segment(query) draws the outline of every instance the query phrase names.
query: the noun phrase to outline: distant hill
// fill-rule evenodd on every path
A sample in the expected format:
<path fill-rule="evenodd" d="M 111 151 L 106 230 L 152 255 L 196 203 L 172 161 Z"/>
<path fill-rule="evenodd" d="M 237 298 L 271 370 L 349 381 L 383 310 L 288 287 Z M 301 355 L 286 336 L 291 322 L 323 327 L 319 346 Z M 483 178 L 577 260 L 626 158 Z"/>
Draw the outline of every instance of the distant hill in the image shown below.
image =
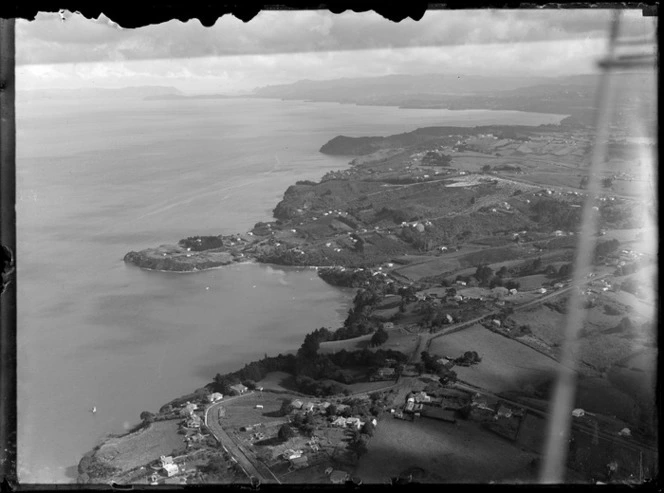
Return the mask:
<path fill-rule="evenodd" d="M 460 74 L 429 74 L 427 75 L 393 75 L 363 78 L 346 78 L 320 81 L 304 80 L 292 84 L 272 85 L 259 88 L 254 91 L 254 96 L 287 99 L 308 99 L 318 101 L 361 102 L 365 103 L 385 98 L 404 97 L 421 94 L 466 95 L 516 89 L 546 82 L 551 79 L 539 77 L 534 78 L 469 76 Z"/>
<path fill-rule="evenodd" d="M 89 99 L 112 98 L 144 98 L 149 96 L 184 95 L 177 88 L 169 86 L 130 86 L 132 87 L 114 88 L 93 88 L 71 89 L 22 90 L 17 90 L 17 97 L 30 100 L 39 99 Z"/>
<path fill-rule="evenodd" d="M 490 77 L 436 74 L 425 75 L 394 75 L 378 77 L 316 81 L 304 80 L 292 84 L 276 85 L 258 88 L 254 92 L 254 97 L 260 97 L 369 105 L 395 106 L 406 108 L 465 110 L 474 109 L 506 110 L 571 115 L 578 124 L 591 125 L 594 121 L 599 75 L 585 74 L 557 77 Z M 641 98 L 648 104 L 655 104 L 656 80 L 653 73 L 617 75 L 616 94 L 621 104 L 631 105 L 636 97 Z"/>

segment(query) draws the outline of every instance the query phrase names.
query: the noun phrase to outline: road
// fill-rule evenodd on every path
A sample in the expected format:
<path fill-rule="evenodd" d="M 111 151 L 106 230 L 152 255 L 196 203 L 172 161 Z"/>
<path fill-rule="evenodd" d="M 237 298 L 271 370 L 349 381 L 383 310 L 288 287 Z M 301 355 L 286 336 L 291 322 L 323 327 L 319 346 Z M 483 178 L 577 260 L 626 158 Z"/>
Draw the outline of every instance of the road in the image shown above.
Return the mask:
<path fill-rule="evenodd" d="M 220 406 L 226 405 L 229 401 L 239 399 L 254 392 L 251 392 L 243 395 L 229 398 L 210 405 L 206 410 L 205 415 L 205 422 L 209 430 L 222 445 L 222 446 L 237 462 L 248 476 L 256 477 L 262 483 L 280 483 L 278 479 L 264 466 L 260 464 L 256 465 L 253 461 L 249 459 L 246 449 L 242 446 L 236 443 L 227 433 L 219 423 L 216 412 Z"/>

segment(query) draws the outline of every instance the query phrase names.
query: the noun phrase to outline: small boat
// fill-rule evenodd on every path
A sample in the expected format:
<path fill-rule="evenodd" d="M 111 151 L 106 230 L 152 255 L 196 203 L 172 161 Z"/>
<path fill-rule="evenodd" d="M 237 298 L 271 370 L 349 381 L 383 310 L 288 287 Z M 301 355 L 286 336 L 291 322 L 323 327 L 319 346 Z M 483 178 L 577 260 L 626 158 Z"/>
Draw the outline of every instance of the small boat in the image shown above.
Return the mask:
<path fill-rule="evenodd" d="M 96 406 L 93 406 L 93 408 L 91 410 L 92 413 L 96 413 L 97 411 Z"/>

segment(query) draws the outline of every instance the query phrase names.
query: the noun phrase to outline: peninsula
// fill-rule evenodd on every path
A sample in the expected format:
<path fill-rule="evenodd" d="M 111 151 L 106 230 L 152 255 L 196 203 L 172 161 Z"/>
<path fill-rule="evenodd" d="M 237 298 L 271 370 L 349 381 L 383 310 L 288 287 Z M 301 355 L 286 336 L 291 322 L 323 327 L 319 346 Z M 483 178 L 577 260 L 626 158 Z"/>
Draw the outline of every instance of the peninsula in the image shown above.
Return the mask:
<path fill-rule="evenodd" d="M 612 137 L 609 160 L 616 166 L 602 177 L 603 192 L 595 198 L 599 224 L 593 276 L 579 286 L 571 282 L 571 266 L 585 190 L 592 131 L 575 118 L 564 118 L 559 125 L 536 126 L 433 127 L 391 137 L 334 137 L 320 151 L 353 157 L 348 169 L 327 173 L 319 182 L 300 181 L 288 188 L 273 211 L 274 221 L 258 223 L 244 234 L 187 237 L 176 244 L 127 253 L 125 261 L 146 269 L 191 272 L 246 261 L 298 266 L 318 266 L 318 275 L 330 284 L 359 288 L 342 328 L 318 328 L 307 335 L 296 354 L 266 356 L 226 375 L 210 375 L 210 384 L 140 416 L 141 422 L 127 435 L 109 438 L 87 454 L 79 465 L 79 482 L 160 483 L 242 482 L 293 483 L 394 482 L 535 481 L 544 440 L 551 384 L 556 374 L 567 298 L 582 295 L 592 323 L 585 327 L 580 346 L 579 385 L 568 465 L 570 477 L 581 482 L 600 477 L 615 454 L 621 453 L 621 478 L 645 469 L 656 473 L 654 386 L 636 373 L 657 358 L 653 310 L 644 310 L 655 290 L 636 280 L 635 273 L 656 261 L 656 253 L 637 249 L 644 207 L 655 207 L 634 191 L 625 163 L 631 159 L 632 145 L 620 135 Z M 442 454 L 453 459 L 454 467 L 433 460 Z"/>

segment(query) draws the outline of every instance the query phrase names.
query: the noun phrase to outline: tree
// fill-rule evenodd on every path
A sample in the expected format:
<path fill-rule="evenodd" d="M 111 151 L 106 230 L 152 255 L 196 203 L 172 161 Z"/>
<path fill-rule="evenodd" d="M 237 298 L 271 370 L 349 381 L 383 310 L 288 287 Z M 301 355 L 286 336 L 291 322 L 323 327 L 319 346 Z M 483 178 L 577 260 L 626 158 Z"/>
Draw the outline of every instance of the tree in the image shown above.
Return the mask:
<path fill-rule="evenodd" d="M 361 433 L 369 436 L 373 436 L 375 426 L 369 421 L 367 421 L 367 423 L 366 421 L 362 427 L 361 432 Z"/>
<path fill-rule="evenodd" d="M 208 463 L 201 467 L 200 471 L 209 474 L 221 474 L 225 471 L 226 467 L 226 463 L 221 456 L 214 456 L 209 459 Z"/>
<path fill-rule="evenodd" d="M 378 329 L 377 329 L 375 333 L 373 335 L 371 339 L 371 345 L 374 346 L 378 346 L 383 344 L 388 340 L 389 336 L 389 335 L 386 330 L 385 331 L 382 327 Z"/>
<path fill-rule="evenodd" d="M 609 188 L 612 186 L 613 182 L 612 178 L 608 177 L 602 179 L 602 186 L 605 188 Z"/>
<path fill-rule="evenodd" d="M 561 277 L 570 277 L 573 271 L 573 267 L 571 263 L 567 263 L 560 266 L 558 270 L 558 276 Z"/>
<path fill-rule="evenodd" d="M 477 267 L 474 277 L 478 280 L 481 285 L 485 285 L 488 284 L 493 276 L 493 271 L 487 264 L 482 264 Z"/>
<path fill-rule="evenodd" d="M 151 423 L 154 421 L 155 415 L 152 413 L 147 411 L 143 411 L 140 415 L 140 419 L 145 423 Z"/>
<path fill-rule="evenodd" d="M 360 438 L 356 441 L 350 442 L 348 448 L 355 454 L 358 459 L 368 451 L 368 448 L 366 442 L 363 438 Z"/>
<path fill-rule="evenodd" d="M 295 434 L 293 430 L 288 424 L 285 424 L 280 427 L 278 432 L 278 436 L 281 440 L 285 441 L 294 436 Z"/>
<path fill-rule="evenodd" d="M 491 172 L 491 166 L 487 164 L 482 167 L 481 170 L 483 173 L 487 173 Z"/>
<path fill-rule="evenodd" d="M 502 278 L 506 277 L 509 273 L 507 267 L 503 265 L 496 273 L 496 276 L 500 278 Z"/>
<path fill-rule="evenodd" d="M 330 404 L 330 406 L 328 406 L 327 411 L 326 410 L 328 416 L 336 416 L 337 414 L 337 406 L 333 404 Z"/>

